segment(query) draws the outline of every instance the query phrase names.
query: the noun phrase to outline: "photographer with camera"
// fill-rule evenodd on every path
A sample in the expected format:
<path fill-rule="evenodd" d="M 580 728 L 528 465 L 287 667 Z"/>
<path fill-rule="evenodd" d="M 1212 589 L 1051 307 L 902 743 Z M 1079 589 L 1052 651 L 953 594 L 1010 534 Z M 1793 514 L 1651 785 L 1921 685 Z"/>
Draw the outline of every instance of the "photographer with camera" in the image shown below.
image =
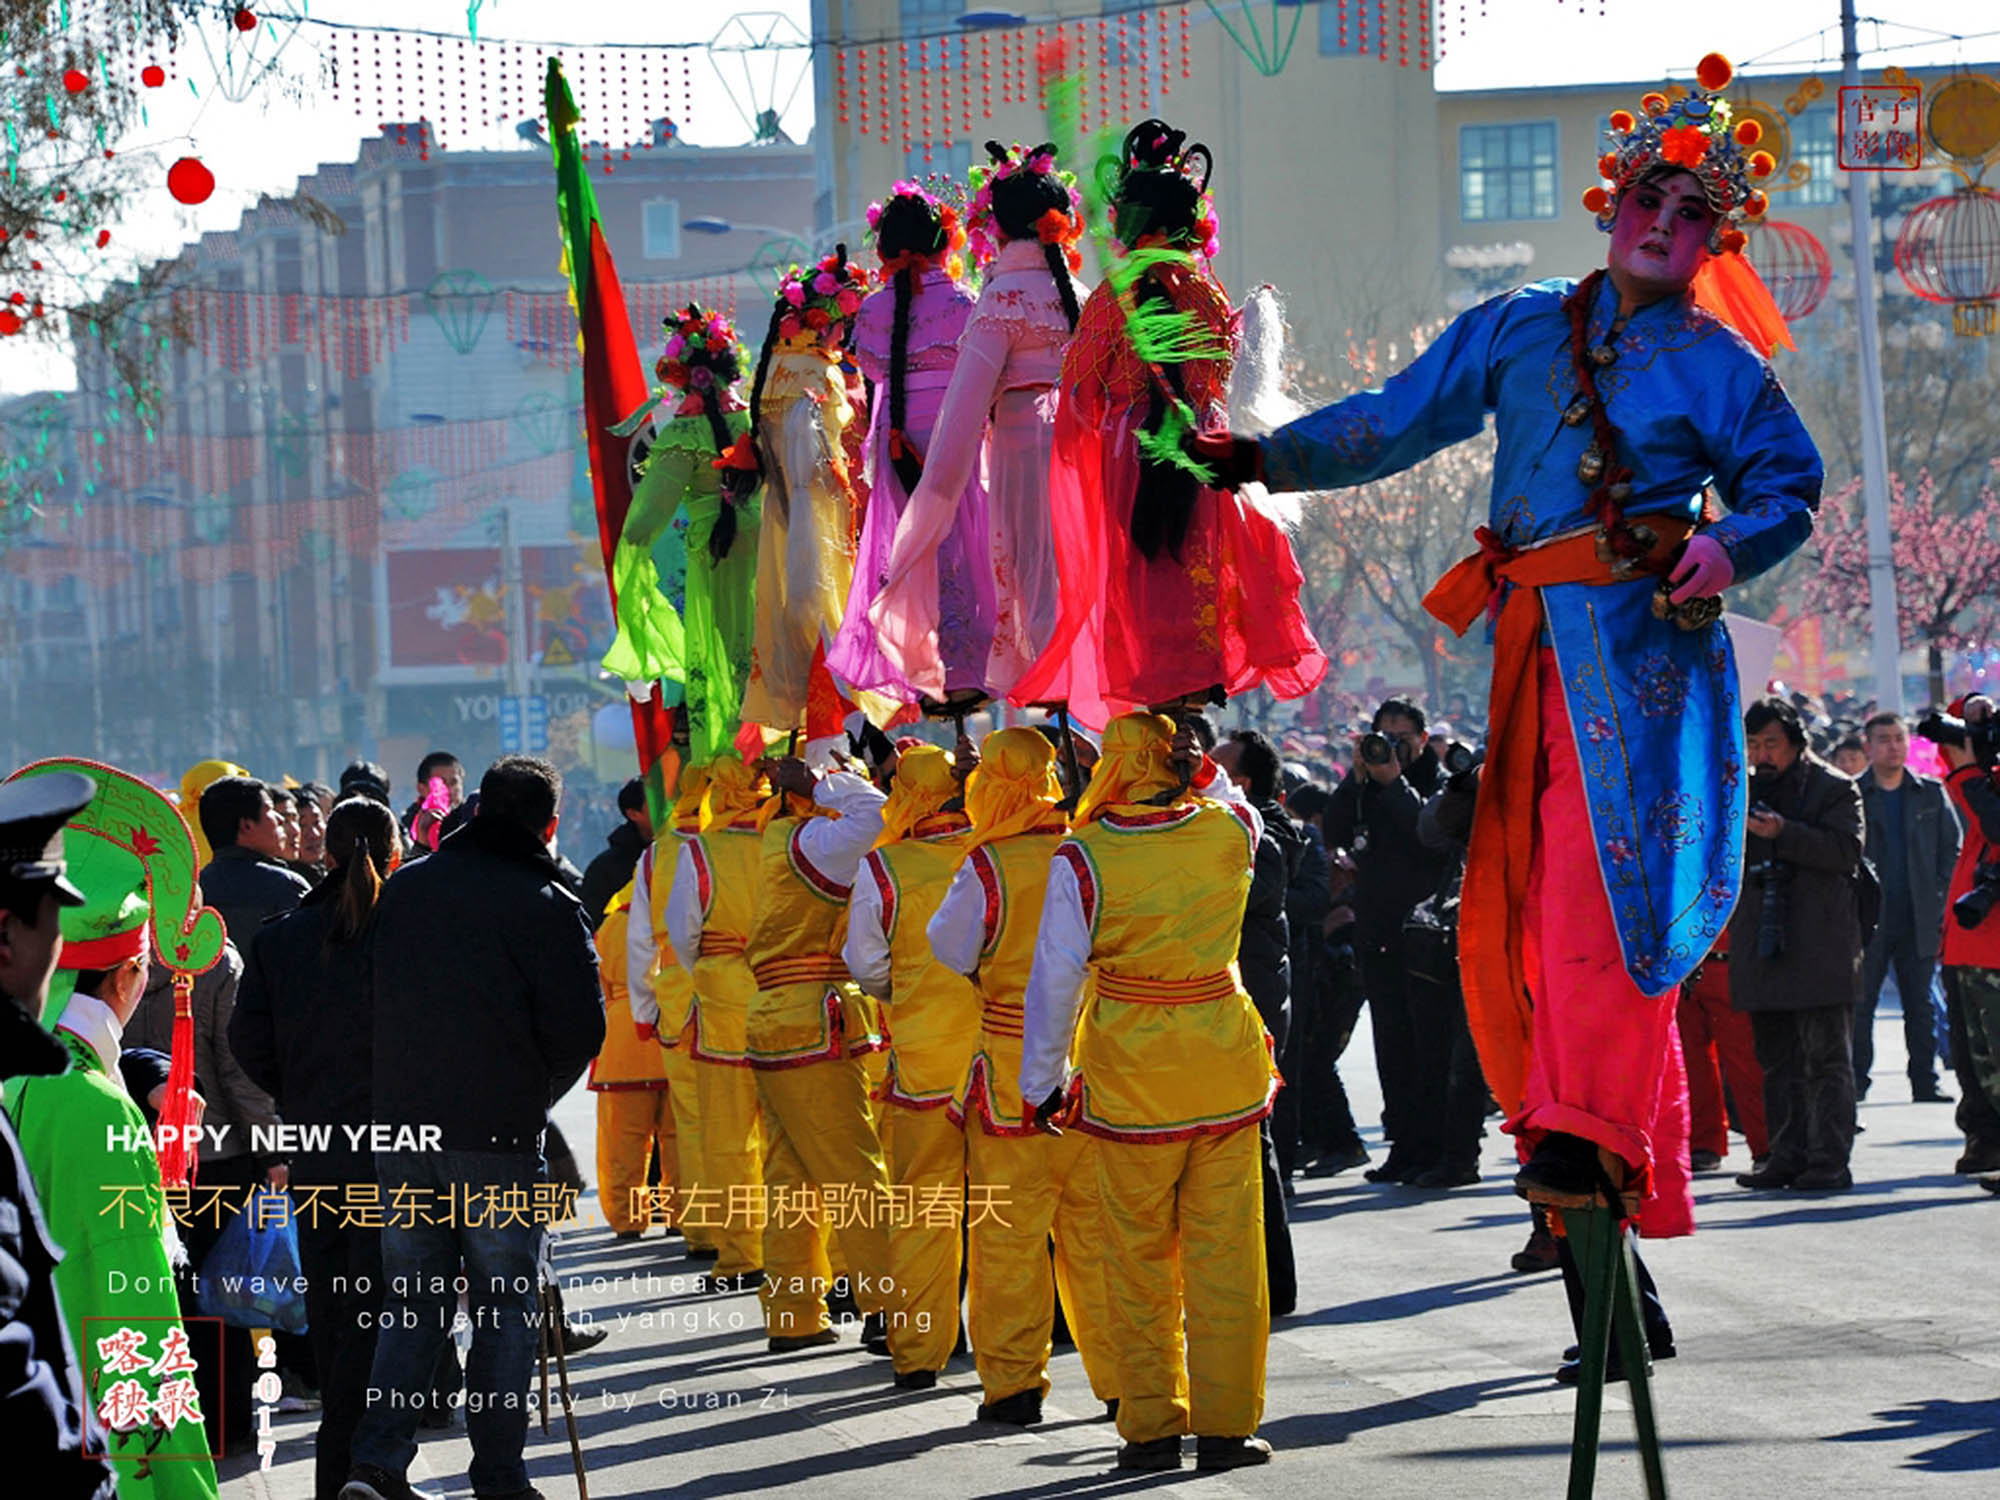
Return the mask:
<path fill-rule="evenodd" d="M 1966 1149 L 1955 1167 L 1960 1174 L 1980 1174 L 1983 1186 L 2000 1193 L 2000 917 L 1993 913 L 2000 900 L 2000 722 L 1990 698 L 1975 696 L 1955 702 L 1947 715 L 1931 715 L 1918 725 L 1918 733 L 1935 742 L 1948 769 L 1946 784 L 1967 829 L 1949 890 L 1941 951 L 1952 1062 L 1962 1089 L 1956 1121 L 1966 1138 Z"/>
<path fill-rule="evenodd" d="M 1423 804 L 1440 786 L 1441 770 L 1437 754 L 1427 744 L 1425 713 L 1412 702 L 1391 697 L 1375 711 L 1371 731 L 1357 741 L 1354 771 L 1333 791 L 1325 822 L 1330 846 L 1349 849 L 1357 866 L 1355 947 L 1367 997 L 1383 1099 L 1383 1128 L 1391 1148 L 1385 1163 L 1363 1174 L 1377 1183 L 1411 1182 L 1442 1164 L 1438 1117 L 1422 1106 L 1429 1093 L 1419 1075 L 1422 1056 L 1408 986 L 1408 956 L 1403 925 L 1414 907 L 1437 889 L 1443 874 L 1443 858 L 1421 845 L 1416 824 Z"/>
<path fill-rule="evenodd" d="M 1809 751 L 1798 710 L 1775 695 L 1752 704 L 1744 717 L 1751 778 L 1743 892 L 1729 927 L 1731 1005 L 1751 1016 L 1757 1059 L 1762 1069 L 1770 1154 L 1764 1166 L 1735 1178 L 1745 1188 L 1833 1192 L 1852 1187 L 1849 1160 L 1855 1120 L 1851 1040 L 1854 1011 L 1859 999 L 1863 938 L 1855 881 L 1863 851 L 1863 813 L 1860 787 Z"/>

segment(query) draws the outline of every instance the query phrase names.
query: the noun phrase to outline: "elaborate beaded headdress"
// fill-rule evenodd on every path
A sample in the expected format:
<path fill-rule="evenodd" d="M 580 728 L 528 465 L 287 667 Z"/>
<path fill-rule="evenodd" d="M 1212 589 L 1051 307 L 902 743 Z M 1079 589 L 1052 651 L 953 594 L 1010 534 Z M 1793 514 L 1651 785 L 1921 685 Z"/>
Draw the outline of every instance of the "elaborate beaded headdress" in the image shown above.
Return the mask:
<path fill-rule="evenodd" d="M 849 258 L 842 244 L 812 267 L 791 266 L 779 284 L 778 301 L 782 304 L 778 332 L 787 339 L 807 330 L 820 334 L 836 324 L 850 325 L 870 285 L 868 269 Z"/>
<path fill-rule="evenodd" d="M 655 363 L 655 377 L 672 392 L 684 393 L 698 412 L 700 400 L 728 390 L 745 368 L 745 354 L 733 323 L 719 311 L 706 310 L 693 303 L 662 321 L 667 336 L 663 352 Z"/>
<path fill-rule="evenodd" d="M 1696 177 L 1717 217 L 1709 247 L 1717 253 L 1742 249 L 1741 222 L 1761 218 L 1769 203 L 1760 186 L 1776 169 L 1775 157 L 1758 147 L 1763 133 L 1756 119 L 1733 120 L 1730 104 L 1721 95 L 1733 78 L 1733 66 L 1719 53 L 1710 53 L 1698 64 L 1695 89 L 1677 98 L 1651 91 L 1640 100 L 1640 112 L 1612 111 L 1606 136 L 1611 146 L 1599 159 L 1598 170 L 1605 182 L 1584 192 L 1583 205 L 1595 215 L 1600 229 L 1609 232 L 1622 197 L 1638 181 L 1662 171 L 1685 171 Z"/>
<path fill-rule="evenodd" d="M 923 183 L 913 180 L 902 180 L 893 184 L 889 199 L 871 203 L 866 214 L 866 221 L 871 231 L 877 230 L 885 208 L 898 198 L 913 198 L 923 203 L 939 226 L 937 244 L 926 256 L 956 258 L 966 245 L 967 239 L 957 207 L 932 191 Z M 883 276 L 890 277 L 909 259 L 919 254 L 913 251 L 882 259 Z"/>
<path fill-rule="evenodd" d="M 1213 171 L 1213 156 L 1204 144 L 1189 142 L 1185 133 L 1153 118 L 1135 126 L 1125 137 L 1121 157 L 1104 157 L 1098 164 L 1098 185 L 1108 205 L 1107 211 L 1116 229 L 1118 203 L 1130 179 L 1146 173 L 1172 174 L 1186 180 L 1198 199 L 1191 233 L 1179 246 L 1211 261 L 1219 251 L 1218 220 L 1207 186 Z M 1118 238 L 1129 247 L 1147 235 L 1145 227 L 1126 226 Z"/>

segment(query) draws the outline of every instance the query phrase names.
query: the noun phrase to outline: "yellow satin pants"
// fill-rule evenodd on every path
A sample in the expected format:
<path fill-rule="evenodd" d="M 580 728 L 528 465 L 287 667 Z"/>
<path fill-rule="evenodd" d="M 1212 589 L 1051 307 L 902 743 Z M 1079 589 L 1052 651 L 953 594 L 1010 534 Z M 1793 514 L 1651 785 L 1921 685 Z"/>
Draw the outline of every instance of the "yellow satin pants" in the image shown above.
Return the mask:
<path fill-rule="evenodd" d="M 884 1144 L 889 1173 L 903 1212 L 890 1232 L 890 1272 L 902 1299 L 900 1318 L 887 1330 L 896 1373 L 943 1370 L 957 1341 L 966 1150 L 965 1133 L 942 1107 L 922 1110 L 888 1104 L 884 1124 Z"/>
<path fill-rule="evenodd" d="M 720 1252 L 712 1271 L 717 1276 L 740 1274 L 764 1268 L 762 1195 L 765 1169 L 763 1134 L 756 1078 L 752 1069 L 695 1058 L 693 1064 L 698 1105 L 702 1123 L 702 1178 L 701 1213 L 688 1216 L 703 1224 L 710 1243 Z"/>
<path fill-rule="evenodd" d="M 968 1286 L 970 1334 L 985 1400 L 990 1403 L 1029 1389 L 1047 1394 L 1054 1298 L 1059 1287 L 1068 1324 L 1094 1395 L 1103 1402 L 1119 1397 L 1118 1371 L 1107 1342 L 1107 1266 L 1116 1264 L 1103 1238 L 1095 1140 L 1072 1130 L 1063 1135 L 996 1136 L 986 1133 L 974 1119 L 966 1128 L 970 1272 Z M 1056 1242 L 1053 1268 L 1047 1244 L 1052 1231 Z"/>
<path fill-rule="evenodd" d="M 678 1046 L 662 1049 L 677 1143 L 677 1175 L 673 1217 L 690 1248 L 712 1248 L 713 1233 L 708 1228 L 687 1225 L 681 1212 L 681 1196 L 702 1181 L 702 1136 L 693 1056 L 693 1028 L 691 1019 L 683 1030 Z"/>
<path fill-rule="evenodd" d="M 1115 1354 L 1121 1398 L 1117 1430 L 1130 1443 L 1192 1432 L 1200 1436 L 1234 1437 L 1254 1435 L 1263 1413 L 1269 1308 L 1262 1220 L 1259 1131 L 1253 1126 L 1167 1143 L 1095 1142 L 1103 1205 L 1103 1260 L 1111 1270 L 1108 1283 L 1109 1345 Z"/>
<path fill-rule="evenodd" d="M 868 1074 L 864 1059 L 844 1058 L 754 1072 L 764 1112 L 766 1211 L 763 1245 L 766 1279 L 761 1295 L 769 1337 L 800 1337 L 830 1326 L 823 1298 L 836 1276 L 827 1248 L 831 1236 L 862 1313 L 895 1311 L 887 1224 L 888 1176 L 870 1109 Z"/>
<path fill-rule="evenodd" d="M 617 1234 L 644 1228 L 655 1216 L 648 1212 L 647 1192 L 649 1169 L 657 1150 L 663 1202 L 677 1203 L 678 1158 L 676 1124 L 667 1088 L 598 1091 L 596 1096 L 598 1194 L 607 1223 Z"/>

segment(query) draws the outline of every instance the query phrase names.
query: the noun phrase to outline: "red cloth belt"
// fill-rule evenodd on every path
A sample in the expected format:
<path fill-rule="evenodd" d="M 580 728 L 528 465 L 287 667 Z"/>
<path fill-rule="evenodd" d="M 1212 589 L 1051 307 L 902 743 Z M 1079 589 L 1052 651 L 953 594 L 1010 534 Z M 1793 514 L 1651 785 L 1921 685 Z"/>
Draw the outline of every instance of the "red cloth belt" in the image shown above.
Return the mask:
<path fill-rule="evenodd" d="M 837 983 L 846 981 L 851 977 L 844 962 L 837 954 L 808 954 L 772 959 L 753 967 L 753 975 L 760 989 L 770 989 L 794 983 L 821 982 Z"/>
<path fill-rule="evenodd" d="M 1198 1004 L 1227 998 L 1237 994 L 1237 982 L 1229 972 L 1222 971 L 1180 979 L 1162 979 L 1121 974 L 1107 970 L 1099 970 L 1096 976 L 1096 991 L 1101 998 L 1121 1001 L 1167 1005 Z"/>
<path fill-rule="evenodd" d="M 1450 568 L 1424 598 L 1425 609 L 1461 636 L 1484 614 L 1496 621 L 1487 756 L 1482 770 L 1462 894 L 1459 942 L 1461 975 L 1468 1021 L 1489 1086 L 1509 1117 L 1521 1110 L 1530 1053 L 1530 999 L 1523 952 L 1523 931 L 1535 830 L 1535 768 L 1542 736 L 1535 665 L 1543 618 L 1539 589 L 1560 584 L 1656 583 L 1650 571 L 1637 580 L 1620 579 L 1600 557 L 1591 531 L 1526 550 L 1511 550 L 1487 527 L 1475 533 L 1482 549 Z M 1645 523 L 1661 538 L 1642 566 L 1659 571 L 1692 527 L 1676 517 L 1648 516 Z"/>

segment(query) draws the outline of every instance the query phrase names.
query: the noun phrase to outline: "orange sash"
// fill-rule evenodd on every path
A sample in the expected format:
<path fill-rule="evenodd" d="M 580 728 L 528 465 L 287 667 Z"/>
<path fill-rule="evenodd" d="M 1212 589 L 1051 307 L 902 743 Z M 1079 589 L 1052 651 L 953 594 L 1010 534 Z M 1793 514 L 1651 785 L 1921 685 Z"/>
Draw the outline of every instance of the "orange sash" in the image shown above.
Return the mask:
<path fill-rule="evenodd" d="M 1461 978 L 1469 1025 L 1489 1086 L 1509 1117 L 1521 1110 L 1529 1061 L 1531 1003 L 1525 968 L 1523 935 L 1534 841 L 1536 760 L 1542 736 L 1535 664 L 1543 617 L 1539 589 L 1566 583 L 1608 584 L 1622 582 L 1598 556 L 1593 531 L 1522 551 L 1510 550 L 1484 526 L 1476 534 L 1482 549 L 1452 567 L 1424 598 L 1425 609 L 1460 635 L 1499 601 L 1502 584 L 1513 585 L 1497 612 L 1487 746 L 1463 886 L 1459 940 Z M 1650 515 L 1645 523 L 1662 538 L 1646 559 L 1646 586 L 1692 528 L 1682 519 Z"/>

